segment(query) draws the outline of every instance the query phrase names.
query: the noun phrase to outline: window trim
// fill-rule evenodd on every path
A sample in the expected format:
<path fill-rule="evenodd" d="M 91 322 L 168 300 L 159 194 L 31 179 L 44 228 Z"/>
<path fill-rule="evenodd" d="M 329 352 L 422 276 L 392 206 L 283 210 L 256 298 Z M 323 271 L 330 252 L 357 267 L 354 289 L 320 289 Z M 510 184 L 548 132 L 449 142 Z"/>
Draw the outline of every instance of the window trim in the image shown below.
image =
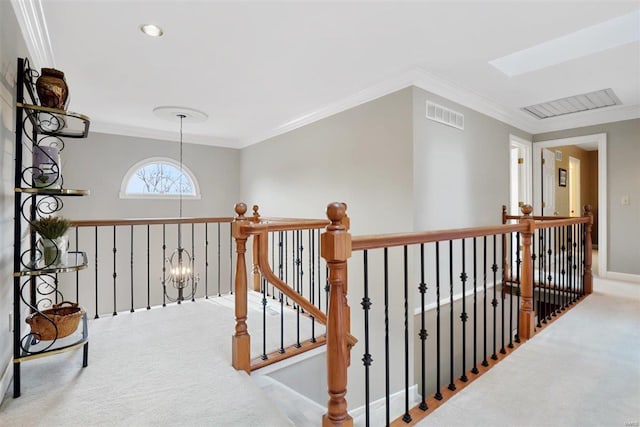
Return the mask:
<path fill-rule="evenodd" d="M 166 163 L 180 169 L 180 163 L 172 158 L 164 157 L 150 157 L 137 162 L 131 166 L 125 174 L 121 184 L 119 195 L 119 199 L 151 199 L 174 200 L 180 199 L 180 194 L 131 194 L 127 193 L 127 187 L 130 180 L 138 170 L 151 164 L 158 163 Z M 190 179 L 193 186 L 194 194 L 187 194 L 183 193 L 182 199 L 201 200 L 201 195 L 200 188 L 197 179 L 191 170 L 183 163 L 182 166 L 182 172 Z"/>

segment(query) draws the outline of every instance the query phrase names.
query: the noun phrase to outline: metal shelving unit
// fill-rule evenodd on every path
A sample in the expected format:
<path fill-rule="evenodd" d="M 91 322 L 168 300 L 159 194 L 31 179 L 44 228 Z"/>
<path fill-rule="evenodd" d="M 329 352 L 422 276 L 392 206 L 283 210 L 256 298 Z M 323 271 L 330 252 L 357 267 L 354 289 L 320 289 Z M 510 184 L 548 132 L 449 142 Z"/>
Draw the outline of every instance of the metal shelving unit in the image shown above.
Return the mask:
<path fill-rule="evenodd" d="M 30 230 L 30 224 L 36 219 L 56 213 L 62 209 L 62 198 L 88 195 L 90 191 L 64 188 L 64 181 L 58 164 L 46 172 L 55 176 L 50 182 L 36 182 L 36 177 L 46 173 L 29 159 L 25 160 L 26 155 L 32 154 L 37 147 L 54 147 L 61 151 L 64 147 L 64 138 L 87 138 L 91 121 L 84 115 L 62 110 L 38 106 L 35 83 L 38 73 L 31 68 L 27 59 L 18 58 L 16 114 L 14 240 L 14 380 L 13 398 L 21 395 L 21 363 L 31 360 L 83 348 L 83 367 L 87 367 L 89 338 L 86 313 L 82 316 L 81 323 L 76 331 L 67 336 L 60 336 L 58 328 L 52 318 L 42 311 L 65 299 L 59 288 L 58 275 L 83 269 L 88 265 L 86 252 L 68 252 L 65 263 L 47 265 L 43 260 L 43 252 L 38 248 L 35 232 Z M 55 328 L 54 339 L 45 340 L 25 326 L 25 313 L 40 315 Z"/>

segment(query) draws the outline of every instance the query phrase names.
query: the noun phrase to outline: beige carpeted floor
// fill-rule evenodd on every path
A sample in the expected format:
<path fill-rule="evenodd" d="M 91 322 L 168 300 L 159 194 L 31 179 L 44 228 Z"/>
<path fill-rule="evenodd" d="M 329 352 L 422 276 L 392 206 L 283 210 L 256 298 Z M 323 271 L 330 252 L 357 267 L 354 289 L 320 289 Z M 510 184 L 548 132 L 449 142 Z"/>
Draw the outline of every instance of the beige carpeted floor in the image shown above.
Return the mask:
<path fill-rule="evenodd" d="M 8 392 L 0 409 L 0 426 L 267 426 L 280 427 L 292 424 L 244 372 L 235 371 L 230 364 L 230 347 L 234 326 L 232 309 L 225 303 L 200 300 L 166 307 L 98 319 L 90 321 L 89 367 L 81 369 L 82 351 L 77 351 L 26 362 L 22 366 L 22 396 L 14 400 Z M 248 315 L 255 320 L 250 326 L 258 324 L 255 310 Z M 257 354 L 261 346 L 256 338 L 253 352 Z"/>

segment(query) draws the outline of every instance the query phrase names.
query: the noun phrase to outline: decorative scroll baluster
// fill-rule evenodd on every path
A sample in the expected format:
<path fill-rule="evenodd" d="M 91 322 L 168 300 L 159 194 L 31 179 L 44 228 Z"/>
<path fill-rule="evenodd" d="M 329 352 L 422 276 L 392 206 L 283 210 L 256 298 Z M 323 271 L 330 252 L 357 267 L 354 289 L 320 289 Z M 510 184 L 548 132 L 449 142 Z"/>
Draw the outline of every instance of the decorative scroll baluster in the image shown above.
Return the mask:
<path fill-rule="evenodd" d="M 116 243 L 116 226 L 114 226 L 113 229 L 113 286 L 113 316 L 117 316 L 116 299 L 116 295 L 117 275 L 116 268 L 117 264 L 116 259 L 117 248 Z"/>
<path fill-rule="evenodd" d="M 510 274 L 509 278 L 510 280 L 509 307 L 509 340 L 508 346 L 511 350 L 514 348 L 513 341 L 513 307 L 514 285 L 513 278 Z M 513 272 L 513 232 L 509 236 L 509 272 Z"/>
<path fill-rule="evenodd" d="M 535 280 L 535 271 L 534 273 L 533 286 L 534 310 L 537 320 L 536 327 L 541 329 L 541 321 L 543 306 L 543 304 L 540 298 L 541 288 L 544 284 L 542 280 L 542 260 L 544 256 L 542 253 L 542 230 L 537 230 L 537 234 L 534 234 L 535 238 L 533 243 L 534 253 L 532 257 L 533 263 L 535 265 L 537 259 L 538 271 L 538 281 Z M 537 242 L 537 252 L 536 249 L 536 240 Z"/>
<path fill-rule="evenodd" d="M 436 392 L 434 396 L 436 400 L 442 400 L 443 397 L 440 391 L 441 389 L 441 334 L 440 320 L 441 322 L 440 313 L 440 263 L 439 242 L 435 242 L 436 260 L 436 359 Z"/>
<path fill-rule="evenodd" d="M 546 271 L 547 277 L 547 297 L 546 301 L 548 308 L 546 311 L 546 318 L 545 322 L 552 319 L 552 314 L 553 310 L 551 306 L 552 306 L 552 283 L 553 277 L 551 273 L 551 268 L 553 252 L 552 247 L 552 228 L 547 231 L 548 238 L 547 251 L 548 259 Z"/>
<path fill-rule="evenodd" d="M 293 235 L 294 239 L 294 244 L 295 258 L 294 258 L 296 273 L 296 289 L 297 293 L 301 295 L 303 294 L 302 276 L 302 267 L 301 254 L 302 250 L 301 239 L 301 230 L 296 230 Z M 301 347 L 300 338 L 300 313 L 301 307 L 297 304 L 295 304 L 296 312 L 296 344 L 294 345 L 297 349 Z M 295 244 L 296 240 L 298 244 Z"/>
<path fill-rule="evenodd" d="M 75 272 L 75 277 L 76 297 L 75 301 L 80 301 L 79 290 L 79 270 Z M 78 227 L 75 227 L 75 250 L 79 252 L 79 244 Z"/>
<path fill-rule="evenodd" d="M 266 315 L 267 301 L 267 283 L 264 278 L 261 280 L 262 284 L 262 298 L 261 302 L 262 306 L 262 310 L 263 336 L 262 335 L 263 351 L 261 357 L 262 360 L 266 360 L 268 359 L 266 347 L 267 337 L 267 323 L 266 319 L 267 319 Z"/>
<path fill-rule="evenodd" d="M 585 232 L 584 236 L 585 242 L 585 256 L 584 279 L 584 283 L 583 283 L 585 295 L 590 295 L 593 291 L 592 257 L 592 236 L 593 218 L 592 207 L 589 205 L 584 205 L 584 216 L 589 217 L 589 222 L 585 226 Z"/>
<path fill-rule="evenodd" d="M 421 342 L 421 366 L 420 370 L 421 374 L 421 394 L 422 398 L 418 408 L 424 411 L 428 410 L 426 392 L 426 342 L 428 334 L 425 324 L 425 296 L 427 289 L 427 285 L 425 281 L 425 261 L 424 244 L 420 244 L 420 282 L 419 289 L 421 301 L 421 327 L 419 335 Z"/>
<path fill-rule="evenodd" d="M 409 379 L 409 323 L 408 321 L 409 317 L 408 294 L 408 247 L 405 245 L 403 249 L 404 294 L 404 328 L 405 350 L 405 355 L 404 359 L 405 363 L 405 412 L 402 418 L 402 420 L 406 423 L 412 422 L 412 418 L 409 413 L 409 386 L 410 388 Z"/>
<path fill-rule="evenodd" d="M 468 315 L 466 311 L 466 282 L 468 277 L 466 271 L 466 262 L 465 243 L 465 239 L 462 239 L 461 253 L 462 257 L 462 273 L 460 274 L 460 278 L 462 285 L 462 310 L 460 317 L 462 324 L 462 374 L 460 378 L 461 381 L 465 382 L 469 381 L 466 375 L 466 323 L 468 319 Z"/>

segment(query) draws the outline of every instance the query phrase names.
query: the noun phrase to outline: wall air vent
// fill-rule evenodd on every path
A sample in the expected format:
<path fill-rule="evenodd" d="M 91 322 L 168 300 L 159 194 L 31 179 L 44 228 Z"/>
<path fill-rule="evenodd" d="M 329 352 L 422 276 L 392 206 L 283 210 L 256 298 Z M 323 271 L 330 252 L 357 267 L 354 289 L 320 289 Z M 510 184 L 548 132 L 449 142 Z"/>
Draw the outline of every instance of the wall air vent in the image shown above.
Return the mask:
<path fill-rule="evenodd" d="M 464 115 L 450 109 L 434 103 L 430 101 L 426 101 L 426 117 L 437 122 L 463 130 L 464 128 Z"/>
<path fill-rule="evenodd" d="M 601 90 L 584 94 L 568 97 L 525 107 L 522 109 L 537 118 L 542 119 L 591 110 L 622 104 L 620 100 L 615 94 L 611 88 Z"/>

